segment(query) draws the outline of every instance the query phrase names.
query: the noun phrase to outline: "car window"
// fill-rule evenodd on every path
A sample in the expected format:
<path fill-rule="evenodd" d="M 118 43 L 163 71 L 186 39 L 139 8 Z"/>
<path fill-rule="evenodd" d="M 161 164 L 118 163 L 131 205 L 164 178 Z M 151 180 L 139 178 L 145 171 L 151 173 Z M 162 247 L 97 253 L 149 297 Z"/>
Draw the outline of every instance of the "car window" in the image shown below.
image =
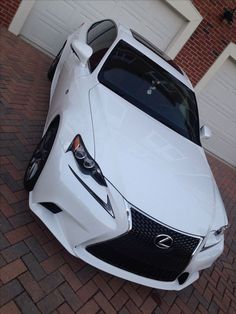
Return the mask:
<path fill-rule="evenodd" d="M 140 109 L 178 133 L 197 144 L 200 145 L 199 132 L 199 122 L 198 113 L 195 95 L 191 90 L 171 74 L 130 45 L 122 40 L 121 40 L 112 51 L 99 73 L 98 78 L 101 83 Z"/>
<path fill-rule="evenodd" d="M 94 70 L 101 60 L 114 41 L 117 35 L 117 29 L 116 25 L 113 21 L 109 20 L 102 20 L 104 21 L 94 23 L 88 31 L 87 38 L 87 42 L 89 46 L 93 49 L 93 53 L 91 57 L 90 56 L 89 64 L 91 72 Z"/>

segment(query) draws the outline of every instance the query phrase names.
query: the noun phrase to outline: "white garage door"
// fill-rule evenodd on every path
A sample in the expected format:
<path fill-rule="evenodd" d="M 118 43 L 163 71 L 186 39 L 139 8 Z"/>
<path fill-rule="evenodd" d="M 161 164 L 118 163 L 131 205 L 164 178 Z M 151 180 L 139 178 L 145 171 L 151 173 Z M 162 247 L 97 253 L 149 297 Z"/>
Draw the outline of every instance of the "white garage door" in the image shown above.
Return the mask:
<path fill-rule="evenodd" d="M 205 140 L 203 144 L 207 149 L 226 161 L 235 166 L 236 166 L 236 61 L 229 57 L 224 63 L 205 87 L 198 95 L 198 99 L 200 114 L 200 120 L 211 128 L 213 135 L 209 140 Z"/>
<path fill-rule="evenodd" d="M 55 1 L 51 0 L 37 0 L 21 31 L 21 35 L 33 42 L 54 55 L 59 51 L 67 36 L 71 33 L 83 22 L 97 21 L 106 18 L 113 18 L 126 25 L 131 27 L 157 45 L 160 49 L 165 50 L 168 45 L 187 22 L 183 17 L 163 0 L 143 0 L 139 1 L 113 0 L 106 0 L 102 1 L 98 0 L 89 1 L 81 0 L 59 0 Z"/>

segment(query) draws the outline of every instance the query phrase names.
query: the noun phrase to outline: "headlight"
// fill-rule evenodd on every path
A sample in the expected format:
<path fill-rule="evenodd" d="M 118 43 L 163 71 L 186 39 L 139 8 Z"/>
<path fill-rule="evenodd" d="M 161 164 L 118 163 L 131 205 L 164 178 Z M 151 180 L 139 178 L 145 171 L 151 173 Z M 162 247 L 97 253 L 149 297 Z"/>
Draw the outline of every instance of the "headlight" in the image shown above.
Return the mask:
<path fill-rule="evenodd" d="M 224 231 L 229 227 L 227 224 L 226 226 L 222 226 L 222 227 L 215 231 L 214 230 L 214 234 L 216 237 L 224 234 Z"/>
<path fill-rule="evenodd" d="M 87 150 L 80 135 L 77 135 L 74 139 L 72 143 L 69 148 L 73 153 L 74 156 L 81 171 L 85 174 L 92 176 L 96 182 L 100 184 L 100 185 L 107 186 L 107 185 L 101 170 L 98 165 L 95 161 L 90 155 Z"/>
<path fill-rule="evenodd" d="M 224 226 L 222 226 L 222 227 L 216 230 L 212 230 L 209 234 L 207 238 L 207 240 L 204 246 L 201 251 L 203 251 L 212 247 L 216 245 L 221 241 L 223 240 L 224 231 L 228 228 L 228 225 Z"/>

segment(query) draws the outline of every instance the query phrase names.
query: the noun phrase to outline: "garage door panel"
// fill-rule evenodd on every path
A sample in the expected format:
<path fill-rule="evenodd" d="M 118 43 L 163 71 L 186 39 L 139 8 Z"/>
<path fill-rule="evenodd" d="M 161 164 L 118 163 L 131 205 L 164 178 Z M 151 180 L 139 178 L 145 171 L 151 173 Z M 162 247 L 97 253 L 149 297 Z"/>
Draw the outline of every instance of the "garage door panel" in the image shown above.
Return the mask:
<path fill-rule="evenodd" d="M 212 130 L 213 136 L 208 140 L 202 140 L 203 144 L 207 149 L 228 162 L 236 166 L 236 63 L 232 58 L 228 58 L 215 74 L 204 88 L 198 95 L 199 110 L 200 116 L 200 120 L 209 126 Z"/>
<path fill-rule="evenodd" d="M 226 99 L 223 101 L 219 101 L 221 100 L 217 97 L 209 95 L 204 96 L 206 97 L 201 97 L 199 102 L 204 104 L 204 106 L 201 106 L 200 111 L 200 118 L 207 116 L 209 121 L 214 120 L 212 121 L 216 121 L 218 125 L 222 124 L 224 126 L 226 125 L 222 122 L 221 124 L 220 122 L 222 118 L 222 121 L 230 123 L 235 122 L 233 110 L 233 105 Z"/>
<path fill-rule="evenodd" d="M 76 18 L 82 17 L 86 15 L 88 19 L 87 20 L 86 22 L 96 21 L 100 19 L 102 19 L 108 17 L 110 12 L 111 12 L 114 7 L 115 3 L 115 1 L 76 1 L 75 22 Z M 82 12 L 82 16 L 80 17 L 80 11 Z"/>
<path fill-rule="evenodd" d="M 45 1 L 38 1 L 37 4 L 37 10 L 32 10 L 32 14 L 36 13 L 39 15 L 45 20 L 52 23 L 57 27 L 58 26 L 63 29 L 68 33 L 68 27 L 70 27 L 71 20 L 72 20 L 75 8 L 74 4 L 73 6 L 73 1 L 67 1 L 57 0 L 56 4 L 56 6 L 54 1 L 47 1 L 43 0 Z"/>
<path fill-rule="evenodd" d="M 121 23 L 125 24 L 125 25 L 134 27 L 136 31 L 137 31 L 148 39 L 156 44 L 160 48 L 164 50 L 168 45 L 169 42 L 174 38 L 176 34 L 176 30 L 180 30 L 185 23 L 185 19 L 175 11 L 170 8 L 166 3 L 162 1 L 155 1 L 118 1 L 118 5 L 122 7 L 122 12 L 120 15 Z M 133 22 L 137 21 L 137 24 L 131 22 L 129 17 L 128 12 L 133 15 Z M 126 14 L 126 18 L 124 19 L 122 14 Z"/>
<path fill-rule="evenodd" d="M 30 40 L 34 41 L 38 45 L 42 47 L 49 52 L 53 54 L 59 51 L 63 43 L 64 43 L 63 38 L 67 37 L 68 33 L 63 29 L 57 25 L 57 27 L 55 27 L 55 25 L 51 19 L 50 23 L 49 20 L 42 17 L 36 14 L 30 17 L 32 18 L 33 20 L 36 16 L 38 21 L 37 26 L 32 23 L 32 26 L 30 30 L 25 32 L 25 36 Z M 38 32 L 38 28 L 40 28 L 41 32 Z M 53 50 L 52 48 L 53 45 Z"/>
<path fill-rule="evenodd" d="M 211 117 L 208 118 L 206 122 L 206 123 L 209 127 L 209 128 L 213 129 L 213 128 L 217 130 L 225 136 L 230 137 L 232 140 L 233 142 L 235 135 L 234 133 L 236 128 L 236 123 L 232 121 L 229 121 L 229 119 L 223 116 L 217 112 L 214 112 Z M 200 120 L 203 121 L 203 119 Z M 209 139 L 208 141 L 210 141 Z"/>
<path fill-rule="evenodd" d="M 28 39 L 55 55 L 57 54 L 58 49 L 65 40 L 68 34 L 78 28 L 81 23 L 86 22 L 92 22 L 106 18 L 112 18 L 129 27 L 133 28 L 156 45 L 161 49 L 165 50 L 180 30 L 187 22 L 183 17 L 163 0 L 129 1 L 121 0 L 108 1 L 104 0 L 88 1 L 57 0 L 57 1 L 44 0 L 36 2 L 22 29 L 21 34 Z M 46 26 L 42 25 L 44 20 Z M 57 34 L 54 28 L 58 29 Z"/>
<path fill-rule="evenodd" d="M 214 138 L 212 138 L 211 143 L 207 142 L 205 143 L 204 147 L 208 150 L 221 158 L 225 160 L 229 163 L 233 165 L 236 165 L 236 149 L 235 145 L 233 146 L 232 147 L 232 143 L 227 140 L 227 138 L 223 137 L 221 137 L 221 134 L 216 132 Z M 224 154 L 219 154 L 219 150 L 224 152 Z"/>

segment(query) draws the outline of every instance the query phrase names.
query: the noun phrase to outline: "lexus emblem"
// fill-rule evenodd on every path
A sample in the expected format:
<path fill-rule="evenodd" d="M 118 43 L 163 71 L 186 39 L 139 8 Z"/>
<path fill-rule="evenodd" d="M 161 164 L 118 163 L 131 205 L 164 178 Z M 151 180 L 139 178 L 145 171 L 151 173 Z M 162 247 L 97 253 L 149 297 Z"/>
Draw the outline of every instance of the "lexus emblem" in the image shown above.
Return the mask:
<path fill-rule="evenodd" d="M 163 234 L 158 235 L 155 239 L 154 242 L 154 243 L 158 248 L 163 249 L 168 249 L 172 247 L 173 243 L 173 239 L 169 235 Z"/>

